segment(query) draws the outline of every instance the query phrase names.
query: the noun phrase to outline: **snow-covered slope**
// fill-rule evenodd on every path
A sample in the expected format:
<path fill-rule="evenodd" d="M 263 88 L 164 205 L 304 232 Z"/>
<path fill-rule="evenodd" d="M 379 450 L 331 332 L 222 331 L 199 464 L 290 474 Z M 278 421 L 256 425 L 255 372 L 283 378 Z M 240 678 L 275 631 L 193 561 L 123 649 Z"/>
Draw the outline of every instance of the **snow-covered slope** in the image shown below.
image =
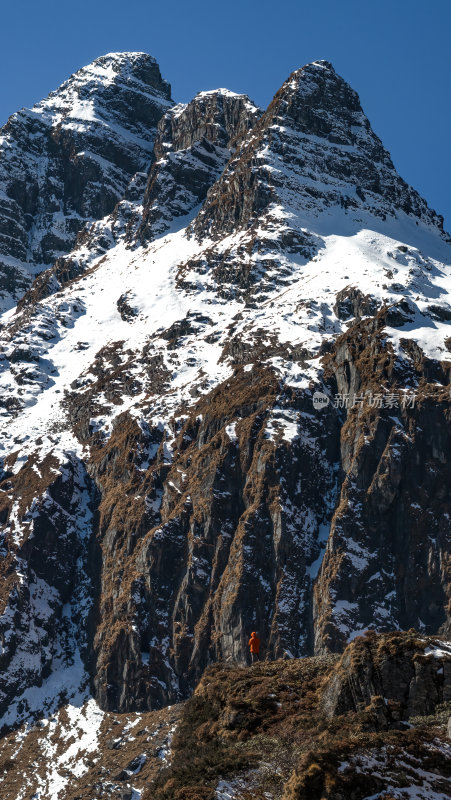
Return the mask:
<path fill-rule="evenodd" d="M 400 177 L 361 109 L 358 97 L 327 62 L 316 62 L 292 74 L 262 116 L 247 98 L 222 90 L 198 95 L 188 106 L 171 108 L 159 123 L 153 167 L 132 198 L 121 201 L 113 213 L 85 231 L 69 258 L 40 278 L 19 309 L 3 314 L 1 372 L 3 482 L 0 487 L 5 582 L 1 656 L 6 676 L 3 705 L 67 665 L 83 663 L 80 686 L 89 672 L 103 709 L 148 709 L 186 696 L 210 659 L 245 659 L 248 631 L 258 627 L 269 656 L 339 650 L 363 628 L 419 628 L 430 634 L 447 627 L 450 591 L 444 566 L 451 546 L 448 453 L 451 246 L 440 219 Z M 312 403 L 319 390 L 326 406 Z"/>
<path fill-rule="evenodd" d="M 401 337 L 416 340 L 429 358 L 444 358 L 448 352 L 444 342 L 451 332 L 449 245 L 437 232 L 403 214 L 385 224 L 383 233 L 377 220 L 362 216 L 357 223 L 342 212 L 332 211 L 314 219 L 316 252 L 310 261 L 283 252 L 274 257 L 267 253 L 268 273 L 275 276 L 275 285 L 271 292 L 265 279 L 252 287 L 252 302 L 229 296 L 235 285 L 232 269 L 228 284 L 217 282 L 207 263 L 214 242 L 206 238 L 200 243 L 184 229 L 158 238 L 150 245 L 129 251 L 123 242 L 91 265 L 88 274 L 20 316 L 11 311 L 5 316 L 3 363 L 10 360 L 11 368 L 2 370 L 1 391 L 4 418 L 12 417 L 1 434 L 8 452 L 14 442 L 20 443 L 23 456 L 38 438 L 44 441 L 62 428 L 58 438 L 73 435 L 67 428 L 64 395 L 76 380 L 78 391 L 92 391 L 97 376 L 91 369 L 101 348 L 114 346 L 115 356 L 130 380 L 130 393 L 121 385 L 121 403 L 105 404 L 105 427 L 109 429 L 116 415 L 152 396 L 152 376 L 146 376 L 144 350 L 151 344 L 153 357 L 157 353 L 166 372 L 164 395 L 154 399 L 163 416 L 174 412 L 193 397 L 192 388 L 205 392 L 232 374 L 233 360 L 225 358 L 232 341 L 246 342 L 250 349 L 241 360 L 252 363 L 252 349 L 261 347 L 260 362 L 265 355 L 283 379 L 301 388 L 318 378 L 322 365 L 317 359 L 322 344 L 346 331 L 355 314 L 341 311 L 336 300 L 340 292 L 345 300 L 347 287 L 357 287 L 363 296 L 371 298 L 374 310 L 406 300 L 408 316 L 402 328 L 386 328 L 395 347 Z M 166 330 L 186 320 L 191 320 L 182 331 L 176 349 L 168 345 Z M 231 250 L 240 253 L 240 234 L 224 238 L 220 244 L 229 259 Z M 289 356 L 292 350 L 303 352 L 304 366 Z"/>
<path fill-rule="evenodd" d="M 152 165 L 148 173 L 136 173 L 128 186 L 124 196 L 109 215 L 92 224 L 87 224 L 79 236 L 77 246 L 65 257 L 59 258 L 53 268 L 43 273 L 21 300 L 21 306 L 31 304 L 52 293 L 87 269 L 96 258 L 122 242 L 131 250 L 138 243 L 148 242 L 172 228 L 177 231 L 186 223 L 188 215 L 205 199 L 207 191 L 222 172 L 239 139 L 250 129 L 261 112 L 246 96 L 220 90 L 200 93 L 188 104 L 179 104 L 167 111 L 159 122 L 154 148 Z"/>
<path fill-rule="evenodd" d="M 146 172 L 150 163 L 158 120 L 172 104 L 169 85 L 162 79 L 156 60 L 143 53 L 111 53 L 96 60 L 73 75 L 55 91 L 31 109 L 23 109 L 12 116 L 0 132 L 0 298 L 2 310 L 12 307 L 29 286 L 33 277 L 74 246 L 77 234 L 86 222 L 98 219 L 110 212 L 122 197 L 131 178 L 137 172 Z"/>
<path fill-rule="evenodd" d="M 439 219 L 414 192 L 401 181 L 361 111 L 356 96 L 325 62 L 319 62 L 295 73 L 279 93 L 276 121 L 271 103 L 271 125 L 250 132 L 218 182 L 214 183 L 222 160 L 210 143 L 209 171 L 193 148 L 212 141 L 202 135 L 207 110 L 198 103 L 211 93 L 203 93 L 187 107 L 176 107 L 163 118 L 157 143 L 163 153 L 156 162 L 139 235 L 155 240 L 128 250 L 132 233 L 97 259 L 91 255 L 89 271 L 64 290 L 22 312 L 4 315 L 6 360 L 12 355 L 11 371 L 2 371 L 2 405 L 12 408 L 19 429 L 26 429 L 32 441 L 64 423 L 61 397 L 77 377 L 85 388 L 95 381 L 88 371 L 100 349 L 116 342 L 115 351 L 140 386 L 143 399 L 152 385 L 142 373 L 142 350 L 150 343 L 168 372 L 165 398 L 157 398 L 167 414 L 189 400 L 192 387 L 206 391 L 232 373 L 224 353 L 232 338 L 258 346 L 264 332 L 263 352 L 295 349 L 303 352 L 305 367 L 274 355 L 270 360 L 283 377 L 305 386 L 322 369 L 316 358 L 324 343 L 347 330 L 361 298 L 369 298 L 364 314 L 404 301 L 407 324 L 387 331 L 395 346 L 401 337 L 415 339 L 430 358 L 444 359 L 448 351 L 444 341 L 450 334 L 451 245 Z M 326 129 L 330 163 L 323 164 L 324 148 L 320 138 L 304 134 L 305 120 L 289 130 L 286 116 L 281 127 L 280 106 L 305 104 L 304 94 L 312 92 L 313 75 L 321 83 L 324 71 L 334 86 L 325 88 L 341 111 L 348 92 L 353 116 L 345 121 L 353 132 L 354 145 L 346 143 L 344 124 L 332 126 L 337 119 L 328 111 L 331 122 Z M 243 220 L 217 242 L 216 218 L 228 204 L 234 166 L 251 158 L 256 162 L 246 179 L 261 192 L 261 185 L 271 173 L 267 205 Z M 333 172 L 351 173 L 342 160 L 354 162 L 354 172 L 374 159 L 377 142 L 380 162 L 389 175 L 369 204 L 355 193 L 355 181 L 335 178 Z M 194 164 L 199 183 L 201 170 L 207 171 L 202 185 L 214 184 L 199 214 L 187 179 L 174 179 Z M 191 316 L 194 330 L 183 332 L 175 350 L 158 334 Z M 180 143 L 172 131 L 182 117 L 188 117 L 189 141 Z M 316 167 L 314 200 L 305 201 L 305 171 L 311 172 Z M 165 235 L 157 235 L 180 217 L 183 227 Z M 12 421 L 3 434 L 8 442 L 17 434 Z M 214 109 L 225 102 L 228 94 L 214 93 Z M 248 104 L 252 123 L 256 108 L 236 94 L 234 99 Z M 408 199 L 415 212 L 404 212 Z M 137 404 L 136 382 L 133 386 L 133 404 Z M 185 227 L 190 211 L 195 221 Z M 157 214 L 154 229 L 148 221 Z M 289 147 L 282 132 L 288 131 Z M 186 193 L 182 201 L 175 192 Z"/>

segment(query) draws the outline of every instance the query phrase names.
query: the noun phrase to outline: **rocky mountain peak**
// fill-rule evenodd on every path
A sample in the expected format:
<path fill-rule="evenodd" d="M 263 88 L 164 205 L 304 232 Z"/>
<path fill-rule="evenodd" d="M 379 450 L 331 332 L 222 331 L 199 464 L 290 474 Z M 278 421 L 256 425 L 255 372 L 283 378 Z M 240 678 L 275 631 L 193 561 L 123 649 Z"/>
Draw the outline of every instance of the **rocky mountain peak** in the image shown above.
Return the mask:
<path fill-rule="evenodd" d="M 368 121 L 363 113 L 358 95 L 342 77 L 338 75 L 331 64 L 325 61 L 318 61 L 307 65 L 293 72 L 277 93 L 268 110 L 268 116 L 273 125 L 276 117 L 281 117 L 286 125 L 290 120 L 300 132 L 325 138 L 332 144 L 354 145 L 357 141 L 358 128 L 363 127 L 367 132 L 370 127 Z"/>
<path fill-rule="evenodd" d="M 293 72 L 279 90 L 258 123 L 243 142 L 242 147 L 232 158 L 218 184 L 211 189 L 208 200 L 193 228 L 199 238 L 209 234 L 215 237 L 248 227 L 276 208 L 288 219 L 298 218 L 296 229 L 314 226 L 312 219 L 331 207 L 339 207 L 354 219 L 364 210 L 381 219 L 406 212 L 443 232 L 443 219 L 428 207 L 426 203 L 398 174 L 387 151 L 373 130 L 362 109 L 358 95 L 327 61 L 316 61 Z"/>
<path fill-rule="evenodd" d="M 41 274 L 19 302 L 19 307 L 32 306 L 40 299 L 56 291 L 63 284 L 81 274 L 93 260 L 122 240 L 129 249 L 151 241 L 169 229 L 178 220 L 192 214 L 205 199 L 208 190 L 217 180 L 235 149 L 263 112 L 246 96 L 223 88 L 198 93 L 190 103 L 180 103 L 169 108 L 158 123 L 150 171 L 137 171 L 132 177 L 122 197 L 110 215 L 94 223 L 88 222 L 78 236 L 77 245 L 68 255 L 59 257 L 52 268 Z"/>
<path fill-rule="evenodd" d="M 207 192 L 219 177 L 238 144 L 252 128 L 262 112 L 246 95 L 234 93 L 226 89 L 199 92 L 190 103 L 177 105 L 168 111 L 160 122 L 154 150 L 155 160 L 150 173 L 143 201 L 143 217 L 137 232 L 131 227 L 128 237 L 130 242 L 136 237 L 141 241 L 149 241 L 168 227 L 172 218 L 186 215 L 205 199 Z"/>
<path fill-rule="evenodd" d="M 163 80 L 156 60 L 144 53 L 116 53 L 103 56 L 77 72 L 32 109 L 23 109 L 11 117 L 0 134 L 0 310 L 12 307 L 28 288 L 34 276 L 72 249 L 79 231 L 86 223 L 95 221 L 110 213 L 123 195 L 131 178 L 136 172 L 148 169 L 151 160 L 157 124 L 172 103 L 169 84 Z"/>
<path fill-rule="evenodd" d="M 102 67 L 106 69 L 111 69 L 125 78 L 137 80 L 165 95 L 169 101 L 171 94 L 171 88 L 169 83 L 162 78 L 159 66 L 155 58 L 144 52 L 121 52 L 117 53 L 109 53 L 96 59 L 92 64 L 83 69 L 87 70 Z"/>
<path fill-rule="evenodd" d="M 56 118 L 60 119 L 67 115 L 80 120 L 88 120 L 93 117 L 94 109 L 100 109 L 117 95 L 118 102 L 126 100 L 121 94 L 129 95 L 133 92 L 143 91 L 146 97 L 153 94 L 171 101 L 171 86 L 162 79 L 158 64 L 153 57 L 145 53 L 124 53 L 110 53 L 100 57 L 78 70 L 45 98 L 34 106 L 32 111 L 40 114 L 51 122 Z M 115 111 L 115 104 L 107 108 L 110 113 Z M 120 121 L 124 122 L 123 113 Z M 80 101 L 83 105 L 80 109 Z"/>
<path fill-rule="evenodd" d="M 220 143 L 225 147 L 230 148 L 232 143 L 249 131 L 262 112 L 250 99 L 247 95 L 234 93 L 229 90 L 221 89 L 199 92 L 190 103 L 177 105 L 164 117 L 160 125 L 161 132 L 169 128 L 168 133 L 171 139 L 173 149 L 182 150 L 205 138 L 210 141 Z"/>

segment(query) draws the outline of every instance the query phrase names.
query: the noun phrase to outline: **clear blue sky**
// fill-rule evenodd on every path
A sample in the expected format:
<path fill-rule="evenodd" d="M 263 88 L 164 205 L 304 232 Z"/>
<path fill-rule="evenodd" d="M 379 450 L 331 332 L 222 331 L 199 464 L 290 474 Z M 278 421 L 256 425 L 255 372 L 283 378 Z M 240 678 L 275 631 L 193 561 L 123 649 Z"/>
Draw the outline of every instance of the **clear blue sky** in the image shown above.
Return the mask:
<path fill-rule="evenodd" d="M 216 2 L 212 0 L 158 0 L 75 0 L 69 4 L 61 0 L 4 0 L 1 11 L 2 41 L 0 56 L 2 83 L 0 97 L 0 125 L 19 107 L 31 105 L 61 83 L 71 73 L 105 52 L 140 50 L 157 57 L 163 76 L 172 83 L 174 100 L 187 101 L 198 91 L 221 86 L 248 94 L 264 107 L 292 70 L 320 57 L 330 61 L 360 94 L 362 104 L 376 132 L 382 138 L 402 176 L 417 189 L 438 212 L 445 215 L 445 228 L 451 229 L 451 158 L 450 154 L 451 104 L 451 0 L 251 0 Z"/>

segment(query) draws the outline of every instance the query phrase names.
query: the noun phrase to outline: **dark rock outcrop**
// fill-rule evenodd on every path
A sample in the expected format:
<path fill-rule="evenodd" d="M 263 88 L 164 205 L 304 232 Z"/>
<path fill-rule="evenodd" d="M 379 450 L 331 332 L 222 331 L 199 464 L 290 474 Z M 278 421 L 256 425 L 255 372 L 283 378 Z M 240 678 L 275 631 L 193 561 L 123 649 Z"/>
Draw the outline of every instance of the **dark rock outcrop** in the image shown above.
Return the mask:
<path fill-rule="evenodd" d="M 77 690 L 77 681 L 83 681 L 83 668 L 74 667 L 80 658 L 88 665 L 90 654 L 89 631 L 98 567 L 92 535 L 97 498 L 95 488 L 81 463 L 73 458 L 62 465 L 50 456 L 41 461 L 32 458 L 16 475 L 6 475 L 0 483 L 0 518 L 3 522 L 0 540 L 2 587 L 0 625 L 0 668 L 2 675 L 0 698 L 0 714 L 6 725 L 13 725 L 27 717 L 28 713 L 42 713 L 26 691 L 29 686 L 41 687 L 55 669 L 67 670 L 67 676 L 60 681 L 59 688 L 62 698 L 70 689 Z M 42 688 L 42 705 L 58 700 Z M 13 507 L 9 506 L 10 491 L 19 499 Z"/>
<path fill-rule="evenodd" d="M 373 297 L 364 295 L 357 287 L 346 287 L 337 293 L 334 308 L 335 313 L 338 318 L 344 321 L 350 320 L 354 318 L 358 319 L 365 316 L 371 316 L 375 314 L 377 310 L 377 302 Z"/>
<path fill-rule="evenodd" d="M 381 725 L 386 728 L 413 717 L 432 715 L 437 706 L 451 700 L 451 646 L 449 641 L 422 638 L 413 630 L 407 634 L 395 633 L 379 636 L 371 631 L 348 646 L 327 682 L 322 695 L 322 709 L 330 717 L 366 709 L 379 698 L 382 712 Z"/>
<path fill-rule="evenodd" d="M 159 126 L 158 136 L 155 145 L 155 162 L 150 173 L 143 201 L 142 221 L 136 234 L 139 240 L 145 242 L 153 239 L 158 234 L 166 230 L 173 219 L 187 214 L 205 199 L 207 192 L 221 174 L 231 154 L 259 118 L 261 111 L 244 95 L 238 95 L 226 90 L 199 93 L 187 106 L 176 106 L 164 116 Z"/>

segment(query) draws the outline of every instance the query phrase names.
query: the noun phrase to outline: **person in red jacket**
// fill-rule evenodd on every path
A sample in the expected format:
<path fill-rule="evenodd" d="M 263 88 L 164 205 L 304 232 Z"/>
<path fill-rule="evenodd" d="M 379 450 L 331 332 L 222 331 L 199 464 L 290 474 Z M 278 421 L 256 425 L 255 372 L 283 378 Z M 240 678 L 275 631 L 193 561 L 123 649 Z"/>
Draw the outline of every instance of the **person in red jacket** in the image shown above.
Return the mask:
<path fill-rule="evenodd" d="M 252 632 L 248 643 L 250 648 L 251 660 L 252 664 L 259 660 L 260 640 L 258 637 L 256 631 Z"/>

